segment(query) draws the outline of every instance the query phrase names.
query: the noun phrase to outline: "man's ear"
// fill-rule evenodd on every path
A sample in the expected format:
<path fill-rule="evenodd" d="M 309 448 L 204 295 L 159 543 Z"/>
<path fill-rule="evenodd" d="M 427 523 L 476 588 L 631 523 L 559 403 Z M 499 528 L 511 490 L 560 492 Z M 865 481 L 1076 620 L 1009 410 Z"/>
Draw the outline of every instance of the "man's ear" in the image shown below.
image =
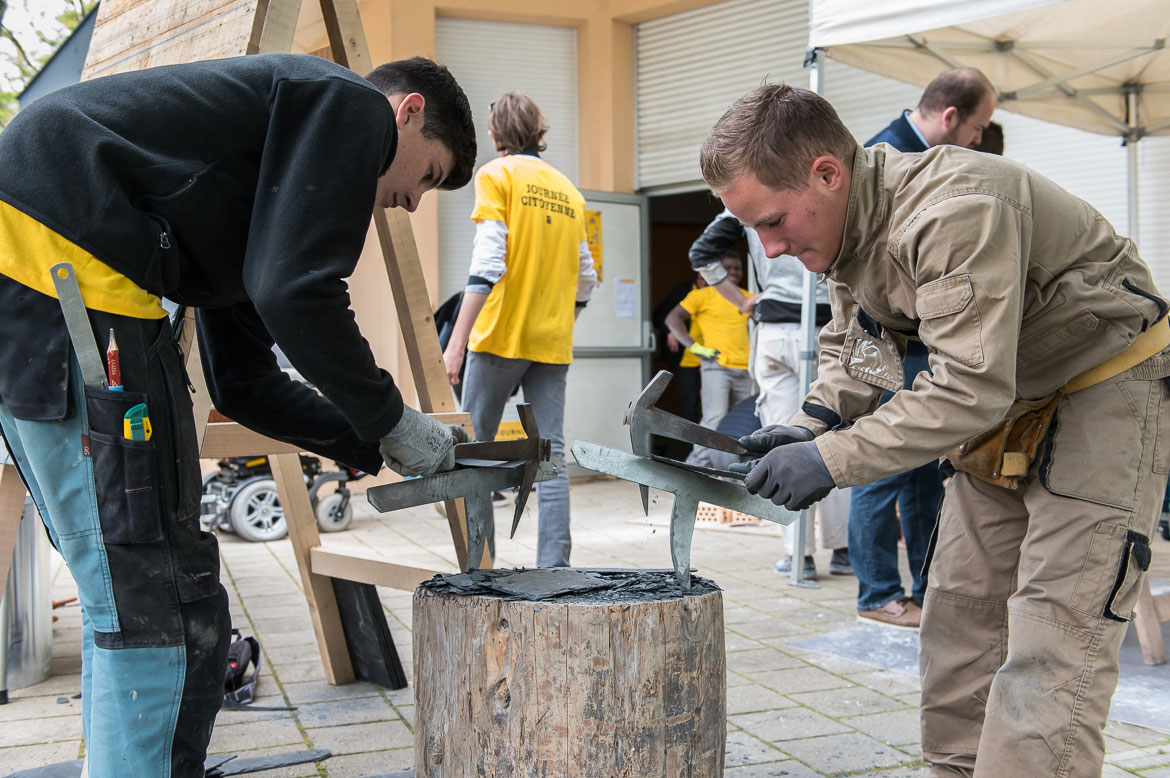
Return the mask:
<path fill-rule="evenodd" d="M 940 119 L 944 129 L 949 130 L 959 124 L 959 110 L 954 106 L 949 106 L 940 113 Z"/>
<path fill-rule="evenodd" d="M 839 189 L 844 182 L 844 167 L 841 161 L 832 155 L 823 155 L 813 161 L 810 172 L 810 184 L 824 187 L 832 191 Z"/>
<path fill-rule="evenodd" d="M 425 105 L 425 99 L 420 93 L 411 93 L 404 95 L 394 95 L 389 98 L 395 110 L 396 125 L 400 128 L 405 127 L 410 121 L 422 121 Z"/>

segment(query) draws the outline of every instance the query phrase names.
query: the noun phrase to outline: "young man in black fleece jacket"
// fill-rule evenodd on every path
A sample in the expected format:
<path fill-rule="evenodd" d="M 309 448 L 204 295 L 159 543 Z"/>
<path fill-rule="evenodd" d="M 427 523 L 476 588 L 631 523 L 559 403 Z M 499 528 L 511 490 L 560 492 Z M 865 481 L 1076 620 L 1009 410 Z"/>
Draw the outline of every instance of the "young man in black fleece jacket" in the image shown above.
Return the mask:
<path fill-rule="evenodd" d="M 209 391 L 219 410 L 257 431 L 373 473 L 385 462 L 402 474 L 427 474 L 451 468 L 457 432 L 405 406 L 391 376 L 378 367 L 354 320 L 345 281 L 358 262 L 374 206 L 415 209 L 426 190 L 462 188 L 471 178 L 476 153 L 471 111 L 464 93 L 446 69 L 420 57 L 383 65 L 364 78 L 321 58 L 298 55 L 259 55 L 152 69 L 89 81 L 48 95 L 17 116 L 0 136 L 0 422 L 5 438 L 52 538 L 77 581 L 83 612 L 83 723 L 91 776 L 199 776 L 221 695 L 230 625 L 215 539 L 199 529 L 200 475 L 186 378 L 160 298 L 196 307 L 198 334 Z M 77 355 L 66 326 L 49 267 L 62 261 L 72 264 L 100 355 L 114 334 L 121 356 L 121 389 Z M 321 395 L 290 379 L 276 366 L 274 342 Z M 145 402 L 151 431 L 139 432 L 127 421 Z"/>

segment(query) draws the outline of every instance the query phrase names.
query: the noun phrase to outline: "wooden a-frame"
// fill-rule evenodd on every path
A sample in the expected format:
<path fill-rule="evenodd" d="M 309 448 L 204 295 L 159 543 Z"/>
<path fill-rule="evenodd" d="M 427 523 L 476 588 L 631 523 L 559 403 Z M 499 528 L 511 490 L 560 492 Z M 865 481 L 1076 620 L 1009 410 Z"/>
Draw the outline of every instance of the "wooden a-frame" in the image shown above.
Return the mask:
<path fill-rule="evenodd" d="M 204 458 L 268 454 L 309 607 L 326 678 L 331 685 L 355 680 L 331 582 L 334 577 L 410 591 L 437 572 L 323 548 L 302 476 L 297 447 L 265 437 L 231 422 L 208 423 L 211 405 L 198 353 L 194 323 L 188 315 L 180 338 L 195 393 L 193 399 L 200 454 Z M 303 0 L 102 0 L 82 79 L 162 65 L 256 53 L 289 52 Z M 446 423 L 471 427 L 468 414 L 456 413 L 443 362 L 418 253 L 408 216 L 401 210 L 374 209 L 374 221 L 419 398 L 420 409 Z M 373 68 L 355 0 L 319 0 L 329 40 L 329 58 L 362 74 Z M 2 597 L 26 491 L 13 466 L 0 466 L 0 593 Z M 446 511 L 460 569 L 466 565 L 466 527 L 463 500 L 447 502 Z M 491 566 L 486 549 L 480 566 Z"/>

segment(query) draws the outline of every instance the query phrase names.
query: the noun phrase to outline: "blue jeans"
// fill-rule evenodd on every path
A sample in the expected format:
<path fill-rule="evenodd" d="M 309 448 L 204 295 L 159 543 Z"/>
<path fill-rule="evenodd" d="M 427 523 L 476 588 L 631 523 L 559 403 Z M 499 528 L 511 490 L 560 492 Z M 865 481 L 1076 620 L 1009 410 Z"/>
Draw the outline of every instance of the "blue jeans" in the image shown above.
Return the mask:
<path fill-rule="evenodd" d="M 916 469 L 885 478 L 867 485 L 854 487 L 852 491 L 848 536 L 850 559 L 859 584 L 858 610 L 874 610 L 905 595 L 898 566 L 898 517 L 900 513 L 902 535 L 906 544 L 908 561 L 913 578 L 911 596 L 921 604 L 926 588 L 925 561 L 930 537 L 939 513 L 943 494 L 938 462 L 931 462 Z M 928 369 L 926 349 L 913 341 L 907 349 L 904 387 L 909 388 L 918 373 Z M 893 396 L 888 392 L 881 403 Z"/>

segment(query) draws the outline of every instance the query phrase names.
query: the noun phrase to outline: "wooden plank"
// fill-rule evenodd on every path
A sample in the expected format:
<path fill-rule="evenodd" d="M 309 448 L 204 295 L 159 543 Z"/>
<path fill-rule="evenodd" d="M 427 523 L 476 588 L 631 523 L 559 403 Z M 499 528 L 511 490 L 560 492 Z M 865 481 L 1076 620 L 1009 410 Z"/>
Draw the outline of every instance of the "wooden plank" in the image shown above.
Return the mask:
<path fill-rule="evenodd" d="M 104 2 L 100 9 L 82 78 L 86 79 L 161 65 L 244 55 L 252 38 L 260 0 L 152 0 L 120 6 L 112 3 L 109 9 Z"/>
<path fill-rule="evenodd" d="M 299 446 L 275 440 L 262 435 L 234 422 L 211 422 L 205 424 L 205 435 L 200 450 L 201 458 L 214 459 L 231 456 L 261 456 L 273 454 L 296 454 L 302 450 Z"/>
<path fill-rule="evenodd" d="M 408 214 L 400 209 L 384 209 L 375 207 L 373 218 L 389 280 L 419 399 L 420 410 L 426 413 L 451 412 L 455 410 L 454 398 L 447 376 L 418 252 Z M 363 75 L 372 68 L 368 46 L 354 0 L 321 0 L 331 49 L 341 62 Z M 445 510 L 459 566 L 465 569 L 467 549 L 466 514 L 462 500 L 445 502 Z M 486 544 L 479 568 L 491 567 L 490 555 Z"/>
<path fill-rule="evenodd" d="M 327 682 L 336 685 L 352 682 L 355 678 L 350 659 L 337 605 L 330 578 L 311 572 L 310 557 L 311 549 L 320 545 L 315 515 L 308 497 L 298 455 L 286 453 L 270 457 L 270 463 L 280 499 L 290 539 L 301 577 Z"/>
<path fill-rule="evenodd" d="M 420 260 L 407 213 L 401 209 L 375 209 L 374 220 L 388 273 L 392 292 L 404 339 L 415 347 L 408 350 L 409 362 L 419 395 L 420 410 L 429 413 L 454 410 L 454 399 L 443 361 Z"/>
<path fill-rule="evenodd" d="M 347 67 L 364 76 L 373 69 L 367 43 L 355 0 L 320 0 L 321 9 L 334 61 Z"/>
<path fill-rule="evenodd" d="M 454 571 L 440 571 L 397 564 L 384 559 L 359 554 L 348 550 L 344 551 L 317 546 L 310 549 L 310 569 L 314 574 L 413 592 L 419 584 L 437 575 L 458 572 Z"/>
<path fill-rule="evenodd" d="M 1138 638 L 1144 661 L 1147 665 L 1163 665 L 1167 659 L 1166 647 L 1161 633 L 1160 620 L 1157 605 L 1150 590 L 1148 576 L 1143 576 L 1140 586 L 1139 595 L 1134 612 L 1134 625 Z"/>
<path fill-rule="evenodd" d="M 256 22 L 246 48 L 246 54 L 261 53 L 286 53 L 291 51 L 294 36 L 301 8 L 302 0 L 261 0 L 256 15 Z"/>
<path fill-rule="evenodd" d="M 1156 613 L 1160 622 L 1170 622 L 1170 591 L 1153 597 Z"/>
<path fill-rule="evenodd" d="M 26 493 L 26 489 L 15 466 L 5 464 L 0 466 L 0 599 L 3 598 L 12 561 L 15 544 L 23 513 Z"/>
<path fill-rule="evenodd" d="M 472 425 L 471 418 L 468 413 L 458 412 L 440 412 L 428 414 L 436 420 L 444 424 L 461 426 L 466 431 L 474 438 L 474 429 Z"/>

